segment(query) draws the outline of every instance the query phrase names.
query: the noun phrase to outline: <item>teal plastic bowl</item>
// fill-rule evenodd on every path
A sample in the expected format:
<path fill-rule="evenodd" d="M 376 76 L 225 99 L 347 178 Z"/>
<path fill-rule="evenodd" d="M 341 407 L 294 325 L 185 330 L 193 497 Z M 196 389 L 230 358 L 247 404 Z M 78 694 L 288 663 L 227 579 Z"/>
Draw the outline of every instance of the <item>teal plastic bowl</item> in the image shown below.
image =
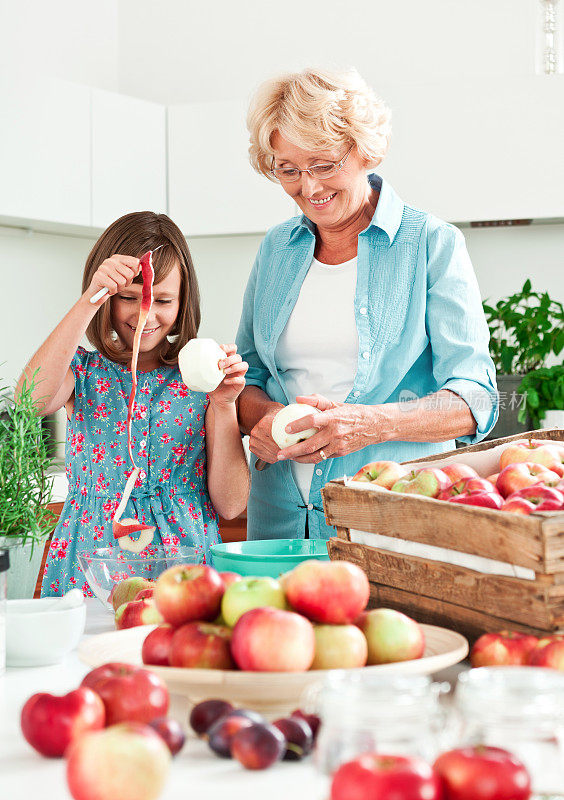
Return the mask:
<path fill-rule="evenodd" d="M 304 561 L 314 559 L 328 561 L 327 542 L 323 540 L 299 539 L 275 539 L 271 540 L 256 540 L 212 545 L 211 550 L 213 567 L 219 571 L 230 571 L 246 576 L 268 576 L 276 578 L 281 574 L 294 568 Z"/>

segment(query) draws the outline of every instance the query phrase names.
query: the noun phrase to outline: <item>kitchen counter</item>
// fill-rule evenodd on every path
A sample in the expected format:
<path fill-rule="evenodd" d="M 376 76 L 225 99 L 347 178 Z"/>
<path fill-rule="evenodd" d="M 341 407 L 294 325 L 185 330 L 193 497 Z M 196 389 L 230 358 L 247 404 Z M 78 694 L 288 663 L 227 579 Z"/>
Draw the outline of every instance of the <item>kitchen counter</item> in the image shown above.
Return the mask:
<path fill-rule="evenodd" d="M 51 800 L 72 800 L 66 785 L 64 759 L 47 759 L 35 752 L 24 739 L 20 729 L 19 717 L 22 706 L 31 694 L 42 691 L 57 694 L 63 694 L 75 688 L 89 669 L 73 651 L 60 665 L 37 668 L 8 668 L 0 678 L 0 800 L 30 800 L 41 797 Z M 265 771 L 251 772 L 244 769 L 235 761 L 221 759 L 213 754 L 206 744 L 188 736 L 184 747 L 171 764 L 168 781 L 161 796 L 162 800 L 177 800 L 188 797 L 198 800 L 246 800 L 250 797 L 261 797 L 270 800 L 324 800 L 327 796 L 328 781 L 316 774 L 311 757 L 303 762 L 283 762 Z M 87 600 L 87 620 L 85 637 L 113 629 L 113 620 L 96 599 Z M 172 697 L 171 715 L 184 725 L 185 721 L 177 711 Z"/>

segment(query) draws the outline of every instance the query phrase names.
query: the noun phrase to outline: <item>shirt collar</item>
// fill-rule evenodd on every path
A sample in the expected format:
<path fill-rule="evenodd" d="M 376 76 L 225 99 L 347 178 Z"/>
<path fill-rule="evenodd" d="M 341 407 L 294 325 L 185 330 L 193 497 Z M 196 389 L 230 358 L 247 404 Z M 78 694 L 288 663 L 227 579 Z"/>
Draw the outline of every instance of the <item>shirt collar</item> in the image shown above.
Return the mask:
<path fill-rule="evenodd" d="M 368 177 L 369 184 L 380 193 L 375 212 L 369 225 L 367 231 L 372 227 L 378 228 L 384 231 L 392 244 L 400 226 L 403 214 L 404 204 L 388 182 L 375 173 L 370 173 Z M 307 231 L 315 236 L 315 224 L 303 214 L 295 219 L 296 220 L 289 233 L 289 241 L 302 232 Z"/>

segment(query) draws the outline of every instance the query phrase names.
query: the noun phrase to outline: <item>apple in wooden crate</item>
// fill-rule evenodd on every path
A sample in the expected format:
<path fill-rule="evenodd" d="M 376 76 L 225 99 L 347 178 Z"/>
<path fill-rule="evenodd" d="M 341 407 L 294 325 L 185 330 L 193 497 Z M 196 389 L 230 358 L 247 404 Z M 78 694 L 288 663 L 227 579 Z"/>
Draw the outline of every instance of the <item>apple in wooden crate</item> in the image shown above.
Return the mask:
<path fill-rule="evenodd" d="M 41 754 L 48 757 L 61 757 L 73 739 L 83 735 L 87 732 L 103 728 L 105 723 L 105 707 L 99 695 L 89 688 L 81 687 L 65 695 L 59 696 L 46 693 L 37 693 L 30 697 L 23 707 L 21 714 L 21 729 L 26 740 Z"/>
<path fill-rule="evenodd" d="M 524 665 L 528 663 L 529 655 L 538 643 L 538 638 L 532 635 L 506 630 L 497 633 L 487 633 L 478 638 L 471 649 L 470 660 L 473 667 L 494 666 L 504 666 Z"/>
<path fill-rule="evenodd" d="M 169 749 L 161 737 L 148 725 L 131 722 L 125 722 L 100 731 L 85 734 L 71 744 L 67 756 L 67 784 L 74 800 L 155 800 L 160 796 L 167 777 L 171 756 Z"/>
<path fill-rule="evenodd" d="M 172 667 L 217 669 L 229 670 L 234 668 L 230 647 L 231 630 L 226 627 L 207 622 L 191 622 L 178 627 L 172 637 L 169 655 L 169 662 Z"/>
<path fill-rule="evenodd" d="M 407 468 L 394 461 L 381 461 L 370 463 L 362 467 L 351 480 L 358 482 L 366 482 L 373 483 L 388 489 L 409 471 Z"/>
<path fill-rule="evenodd" d="M 154 597 L 155 604 L 166 621 L 174 625 L 180 625 L 193 621 L 208 621 L 216 618 L 220 610 L 221 600 L 225 589 L 223 581 L 216 570 L 206 565 L 187 565 L 176 565 L 162 573 L 156 581 Z"/>
<path fill-rule="evenodd" d="M 311 669 L 345 669 L 362 667 L 367 663 L 368 646 L 365 636 L 357 626 L 351 624 L 347 625 L 314 625 L 315 641 L 315 654 Z"/>
<path fill-rule="evenodd" d="M 564 475 L 564 447 L 548 444 L 541 440 L 529 439 L 531 440 L 518 440 L 513 442 L 504 449 L 500 456 L 500 472 L 509 465 L 521 462 L 538 463 L 553 471 L 558 473 L 561 477 Z"/>
<path fill-rule="evenodd" d="M 546 481 L 558 481 L 559 477 L 556 473 L 539 464 L 532 462 L 521 462 L 510 464 L 501 470 L 496 482 L 496 487 L 500 494 L 505 498 L 514 493 L 529 486 Z"/>
<path fill-rule="evenodd" d="M 370 586 L 366 574 L 357 565 L 344 561 L 322 561 L 310 560 L 303 562 L 284 576 L 283 583 L 287 599 L 293 609 L 299 613 L 316 622 L 328 624 L 348 624 L 354 622 L 367 605 L 370 592 Z"/>
<path fill-rule="evenodd" d="M 423 656 L 425 648 L 425 639 L 423 631 L 417 622 L 401 612 L 387 608 L 379 608 L 363 612 L 356 621 L 356 625 L 360 628 L 366 638 L 368 645 L 368 656 L 367 661 L 369 665 L 389 663 L 417 659 Z"/>
<path fill-rule="evenodd" d="M 315 651 L 315 638 L 313 626 L 309 620 L 297 613 L 268 607 L 261 607 L 248 611 L 240 617 L 232 632 L 231 651 L 234 659 L 240 669 L 255 671 L 295 672 L 308 670 L 313 662 Z"/>
<path fill-rule="evenodd" d="M 443 491 L 451 485 L 451 481 L 447 475 L 440 469 L 436 468 L 424 468 L 422 469 L 412 470 L 399 480 L 391 487 L 391 491 L 400 493 L 421 495 L 432 498 L 436 498 Z"/>
<path fill-rule="evenodd" d="M 561 671 L 564 671 L 564 636 L 555 635 L 541 638 L 535 647 L 530 651 L 527 663 L 531 666 L 542 667 L 547 667 Z"/>
<path fill-rule="evenodd" d="M 149 723 L 152 719 L 166 715 L 169 704 L 169 692 L 163 681 L 152 671 L 126 663 L 111 662 L 93 669 L 83 678 L 81 686 L 86 686 L 96 692 L 101 698 L 104 704 L 106 713 L 106 724 L 111 725 L 120 722 L 136 722 Z"/>

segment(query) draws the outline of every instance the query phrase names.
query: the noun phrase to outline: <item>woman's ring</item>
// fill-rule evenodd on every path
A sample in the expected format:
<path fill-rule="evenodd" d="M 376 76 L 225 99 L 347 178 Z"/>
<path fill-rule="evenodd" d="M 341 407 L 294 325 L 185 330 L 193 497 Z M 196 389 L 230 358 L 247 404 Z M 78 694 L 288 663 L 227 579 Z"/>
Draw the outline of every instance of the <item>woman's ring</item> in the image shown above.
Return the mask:
<path fill-rule="evenodd" d="M 323 449 L 320 449 L 320 455 L 322 459 L 323 460 L 327 460 L 327 457 L 324 452 Z"/>

